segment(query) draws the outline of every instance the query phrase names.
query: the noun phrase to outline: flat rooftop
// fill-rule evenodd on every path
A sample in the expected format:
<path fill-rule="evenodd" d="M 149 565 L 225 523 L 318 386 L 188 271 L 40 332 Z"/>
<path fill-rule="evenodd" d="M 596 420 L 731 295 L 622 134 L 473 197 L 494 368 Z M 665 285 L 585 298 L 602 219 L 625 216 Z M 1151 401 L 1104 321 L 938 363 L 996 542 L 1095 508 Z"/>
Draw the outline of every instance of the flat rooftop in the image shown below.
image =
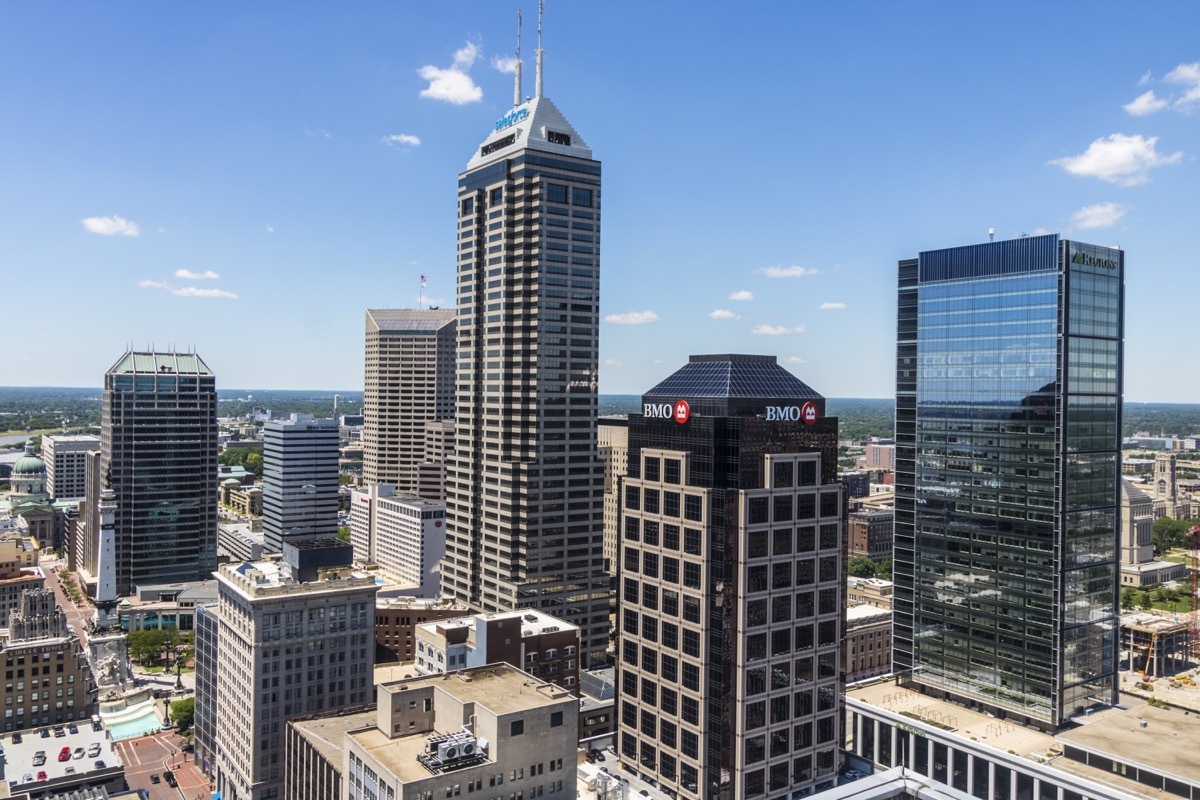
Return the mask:
<path fill-rule="evenodd" d="M 1164 795 L 1157 789 L 1062 756 L 1063 745 L 1069 744 L 1104 753 L 1118 762 L 1141 765 L 1156 773 L 1176 776 L 1200 785 L 1200 751 L 1193 747 L 1200 738 L 1200 718 L 1180 709 L 1159 709 L 1122 690 L 1121 705 L 1106 708 L 1075 720 L 1076 725 L 1053 735 L 993 717 L 946 700 L 936 699 L 896 685 L 892 678 L 849 686 L 845 696 L 871 705 L 953 728 L 947 735 L 972 740 L 979 744 L 1045 764 L 1049 768 L 1062 771 L 1100 784 L 1110 785 L 1129 795 L 1158 800 Z"/>
<path fill-rule="evenodd" d="M 322 757 L 340 769 L 344 750 L 344 733 L 374 725 L 377 718 L 374 708 L 358 712 L 310 719 L 295 720 L 290 723 Z"/>
<path fill-rule="evenodd" d="M 0 742 L 4 750 L 5 774 L 10 786 L 19 789 L 23 777 L 28 774 L 36 780 L 38 771 L 46 771 L 48 783 L 60 779 L 77 779 L 88 773 L 98 772 L 95 763 L 102 760 L 105 764 L 104 771 L 122 770 L 123 766 L 118 755 L 103 729 L 95 731 L 90 720 L 77 721 L 78 733 L 69 733 L 68 723 L 58 726 L 47 726 L 20 732 L 21 742 L 13 743 L 14 734 L 6 734 Z M 35 767 L 33 763 L 37 751 L 44 751 L 46 758 L 45 764 Z M 69 749 L 73 757 L 66 761 L 58 761 L 59 752 L 65 747 Z M 96 756 L 86 756 L 87 751 L 94 743 L 99 745 L 100 753 Z M 83 748 L 84 756 L 78 759 L 74 758 L 76 748 Z M 53 732 L 59 727 L 63 729 L 65 736 L 56 737 Z M 39 734 L 43 730 L 49 731 L 49 736 L 43 737 Z M 74 769 L 74 773 L 67 773 L 68 768 Z"/>

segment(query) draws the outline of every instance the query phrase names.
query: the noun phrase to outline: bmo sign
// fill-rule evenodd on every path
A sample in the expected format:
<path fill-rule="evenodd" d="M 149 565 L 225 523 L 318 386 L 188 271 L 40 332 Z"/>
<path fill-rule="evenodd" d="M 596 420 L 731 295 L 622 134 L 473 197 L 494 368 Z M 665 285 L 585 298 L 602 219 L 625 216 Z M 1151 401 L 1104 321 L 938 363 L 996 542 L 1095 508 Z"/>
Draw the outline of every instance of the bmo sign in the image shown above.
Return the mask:
<path fill-rule="evenodd" d="M 651 419 L 673 419 L 680 424 L 686 423 L 690 417 L 690 406 L 686 401 L 681 399 L 673 403 L 644 403 L 643 410 L 643 417 Z"/>
<path fill-rule="evenodd" d="M 801 421 L 808 425 L 814 424 L 818 418 L 818 408 L 813 402 L 808 402 L 801 406 L 766 406 L 764 416 L 765 421 Z"/>

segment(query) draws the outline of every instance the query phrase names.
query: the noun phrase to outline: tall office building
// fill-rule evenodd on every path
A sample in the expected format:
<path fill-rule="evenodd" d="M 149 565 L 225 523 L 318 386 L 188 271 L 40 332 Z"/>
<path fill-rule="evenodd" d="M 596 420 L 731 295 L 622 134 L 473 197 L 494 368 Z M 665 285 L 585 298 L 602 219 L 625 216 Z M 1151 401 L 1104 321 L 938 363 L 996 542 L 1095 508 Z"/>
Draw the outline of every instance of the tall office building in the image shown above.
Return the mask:
<path fill-rule="evenodd" d="M 845 487 L 837 479 L 837 418 L 825 418 L 825 399 L 776 363 L 774 356 L 700 355 L 643 395 L 643 413 L 629 419 L 628 473 L 622 480 L 622 524 L 619 610 L 620 638 L 619 756 L 624 768 L 636 772 L 674 797 L 730 800 L 759 797 L 798 797 L 832 784 L 837 771 L 841 729 Z"/>
<path fill-rule="evenodd" d="M 205 647 L 197 647 L 197 747 L 201 756 L 215 765 L 215 788 L 227 800 L 265 800 L 282 797 L 286 722 L 301 716 L 363 705 L 373 698 L 374 635 L 373 631 L 376 584 L 371 576 L 350 571 L 351 547 L 335 539 L 319 537 L 285 542 L 282 560 L 223 565 L 216 573 L 219 596 L 217 619 L 201 621 L 199 637 L 206 639 Z M 215 624 L 215 648 L 211 639 Z"/>
<path fill-rule="evenodd" d="M 1091 706 L 1116 701 L 1124 253 L 1117 249 L 1078 243 L 1050 235 L 931 251 L 899 263 L 897 363 L 894 668 L 903 680 L 929 693 L 948 697 L 1037 726 L 1054 729 Z"/>
<path fill-rule="evenodd" d="M 404 493 L 415 493 L 419 490 L 418 465 L 425 461 L 425 426 L 428 421 L 454 418 L 455 332 L 455 311 L 451 309 L 396 310 L 373 309 L 366 311 L 366 331 L 363 422 L 363 478 L 369 484 L 392 484 Z"/>
<path fill-rule="evenodd" d="M 47 435 L 42 438 L 42 458 L 46 466 L 46 490 L 55 501 L 67 500 L 82 499 L 86 496 L 86 465 L 88 452 L 100 450 L 100 436 L 86 435 Z"/>
<path fill-rule="evenodd" d="M 111 489 L 116 499 L 116 565 L 118 594 L 129 595 L 136 584 L 204 580 L 215 569 L 217 534 L 217 399 L 214 374 L 195 353 L 128 352 L 122 356 L 106 374 L 102 400 L 101 470 L 102 489 Z"/>
<path fill-rule="evenodd" d="M 289 419 L 266 422 L 263 428 L 263 484 L 262 488 L 264 549 L 268 552 L 281 553 L 283 542 L 291 538 L 302 538 L 317 535 L 335 535 L 338 527 L 338 491 L 339 425 L 335 419 L 315 419 L 309 414 L 292 414 Z"/>
<path fill-rule="evenodd" d="M 456 447 L 447 476 L 448 533 L 442 587 L 484 612 L 526 607 L 543 609 L 581 627 L 586 664 L 602 659 L 608 642 L 608 578 L 602 567 L 602 467 L 596 443 L 601 167 L 584 141 L 549 99 L 542 96 L 540 47 L 537 89 L 534 98 L 521 103 L 519 76 L 516 105 L 501 117 L 458 179 L 458 366 L 456 408 Z"/>

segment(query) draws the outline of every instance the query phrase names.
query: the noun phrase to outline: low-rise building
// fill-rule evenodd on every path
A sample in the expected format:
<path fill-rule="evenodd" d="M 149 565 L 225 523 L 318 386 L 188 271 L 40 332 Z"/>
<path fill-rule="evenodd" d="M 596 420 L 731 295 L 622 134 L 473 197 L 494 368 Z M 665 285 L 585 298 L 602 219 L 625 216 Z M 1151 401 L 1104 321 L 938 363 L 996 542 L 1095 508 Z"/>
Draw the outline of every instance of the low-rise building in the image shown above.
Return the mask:
<path fill-rule="evenodd" d="M 852 683 L 886 674 L 891 671 L 892 623 L 892 610 L 863 604 L 848 608 L 846 614 L 846 683 Z"/>
<path fill-rule="evenodd" d="M 522 668 L 529 674 L 576 691 L 579 673 L 580 628 L 546 613 L 531 609 L 520 609 L 515 611 L 486 613 L 418 625 L 416 633 L 417 649 L 415 668 L 418 674 L 436 674 L 503 662 Z"/>
<path fill-rule="evenodd" d="M 423 623 L 440 620 L 458 618 L 470 613 L 470 608 L 463 602 L 449 598 L 381 597 L 377 596 L 375 614 L 376 664 L 413 662 L 416 657 L 416 627 Z"/>
<path fill-rule="evenodd" d="M 876 578 L 866 578 L 850 576 L 846 580 L 846 606 L 865 605 L 891 610 L 894 585 L 892 581 Z"/>
<path fill-rule="evenodd" d="M 864 509 L 849 513 L 848 522 L 849 556 L 865 556 L 879 563 L 892 555 L 894 510 L 888 509 Z"/>

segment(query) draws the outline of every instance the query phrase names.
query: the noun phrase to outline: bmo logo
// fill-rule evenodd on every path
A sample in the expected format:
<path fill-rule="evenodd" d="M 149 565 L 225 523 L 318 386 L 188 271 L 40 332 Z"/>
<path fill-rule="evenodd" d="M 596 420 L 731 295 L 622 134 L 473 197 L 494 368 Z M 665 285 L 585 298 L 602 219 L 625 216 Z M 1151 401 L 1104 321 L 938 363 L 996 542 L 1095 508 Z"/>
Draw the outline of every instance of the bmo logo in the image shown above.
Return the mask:
<path fill-rule="evenodd" d="M 680 424 L 686 423 L 690 418 L 690 406 L 686 401 L 681 399 L 672 404 L 668 403 L 645 403 L 643 409 L 643 416 L 650 419 L 673 419 Z"/>
<path fill-rule="evenodd" d="M 812 402 L 808 402 L 801 406 L 766 406 L 764 415 L 765 421 L 801 421 L 808 425 L 816 423 L 818 419 L 818 413 L 817 406 Z"/>

